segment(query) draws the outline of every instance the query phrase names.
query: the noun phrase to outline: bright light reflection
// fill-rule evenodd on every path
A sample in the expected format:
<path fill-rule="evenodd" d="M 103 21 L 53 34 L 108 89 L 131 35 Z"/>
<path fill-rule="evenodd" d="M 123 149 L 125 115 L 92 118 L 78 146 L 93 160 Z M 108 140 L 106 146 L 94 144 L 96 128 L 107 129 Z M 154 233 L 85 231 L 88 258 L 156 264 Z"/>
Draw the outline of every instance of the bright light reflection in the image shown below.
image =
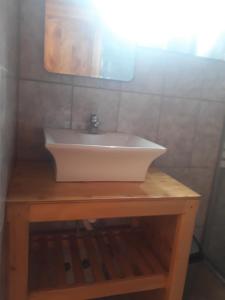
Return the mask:
<path fill-rule="evenodd" d="M 225 4 L 225 0 L 136 0 L 92 0 L 99 14 L 107 26 L 117 35 L 122 38 L 136 43 L 142 46 L 149 46 L 165 48 L 171 40 L 189 40 L 193 39 L 197 40 L 197 54 L 202 55 L 206 54 L 214 44 L 221 33 L 225 32 L 224 10 Z"/>

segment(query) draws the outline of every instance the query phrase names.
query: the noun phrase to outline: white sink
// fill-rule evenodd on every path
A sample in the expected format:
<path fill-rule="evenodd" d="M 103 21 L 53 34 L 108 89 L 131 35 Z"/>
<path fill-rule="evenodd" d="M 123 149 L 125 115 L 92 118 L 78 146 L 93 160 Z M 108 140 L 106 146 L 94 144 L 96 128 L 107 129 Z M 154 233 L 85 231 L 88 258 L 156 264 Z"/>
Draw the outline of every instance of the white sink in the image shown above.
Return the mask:
<path fill-rule="evenodd" d="M 145 139 L 132 135 L 120 133 L 90 134 L 84 133 L 80 133 L 74 130 L 66 129 L 45 129 L 45 145 L 54 158 L 56 166 L 56 180 L 61 181 L 144 181 L 149 167 L 154 160 L 166 152 L 166 148 Z"/>

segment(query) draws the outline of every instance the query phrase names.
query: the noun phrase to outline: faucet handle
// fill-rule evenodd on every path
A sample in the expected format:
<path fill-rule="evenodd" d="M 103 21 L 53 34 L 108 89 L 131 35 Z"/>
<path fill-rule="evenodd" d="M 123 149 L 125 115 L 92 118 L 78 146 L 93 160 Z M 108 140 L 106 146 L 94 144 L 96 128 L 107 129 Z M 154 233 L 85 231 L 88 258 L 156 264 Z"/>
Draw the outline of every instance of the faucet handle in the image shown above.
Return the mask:
<path fill-rule="evenodd" d="M 90 121 L 93 122 L 97 122 L 98 120 L 97 114 L 93 113 L 91 113 L 90 117 Z"/>
<path fill-rule="evenodd" d="M 90 123 L 94 125 L 96 126 L 94 127 L 98 127 L 101 123 L 100 119 L 98 118 L 97 114 L 93 114 L 95 113 L 91 114 L 90 119 Z"/>
<path fill-rule="evenodd" d="M 98 114 L 92 113 L 90 116 L 89 124 L 88 129 L 88 130 L 90 133 L 94 133 L 96 134 L 98 130 L 98 128 L 101 123 L 97 115 Z"/>

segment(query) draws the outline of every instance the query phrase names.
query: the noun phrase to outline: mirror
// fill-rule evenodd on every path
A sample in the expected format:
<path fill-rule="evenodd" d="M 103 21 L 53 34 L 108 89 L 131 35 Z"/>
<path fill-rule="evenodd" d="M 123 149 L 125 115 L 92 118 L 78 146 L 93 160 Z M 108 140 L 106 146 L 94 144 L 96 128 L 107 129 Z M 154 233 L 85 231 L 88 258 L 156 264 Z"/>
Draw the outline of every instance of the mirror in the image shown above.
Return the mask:
<path fill-rule="evenodd" d="M 92 0 L 45 0 L 45 38 L 44 61 L 45 68 L 50 72 L 64 74 L 126 81 L 132 80 L 134 74 L 135 60 L 135 44 L 125 39 L 118 37 L 104 22 L 93 4 Z"/>

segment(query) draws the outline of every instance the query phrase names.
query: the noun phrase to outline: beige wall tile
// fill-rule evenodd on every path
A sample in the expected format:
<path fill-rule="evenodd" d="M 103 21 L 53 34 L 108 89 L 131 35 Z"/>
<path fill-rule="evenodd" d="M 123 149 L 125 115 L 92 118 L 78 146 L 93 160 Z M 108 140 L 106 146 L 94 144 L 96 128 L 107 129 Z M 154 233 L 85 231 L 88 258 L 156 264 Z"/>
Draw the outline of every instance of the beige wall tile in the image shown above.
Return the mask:
<path fill-rule="evenodd" d="M 191 188 L 202 195 L 200 205 L 197 216 L 197 219 L 196 223 L 197 227 L 201 227 L 204 225 L 207 214 L 207 211 L 209 203 L 210 195 L 214 173 L 214 168 L 163 168 L 164 171 L 175 178 Z"/>
<path fill-rule="evenodd" d="M 99 129 L 103 131 L 115 131 L 117 128 L 117 122 L 120 96 L 119 92 L 115 91 L 100 89 L 89 88 L 79 87 L 74 87 L 74 93 L 72 115 L 72 128 L 77 129 L 87 129 L 90 116 L 91 113 L 96 113 L 98 116 L 101 122 Z"/>
<path fill-rule="evenodd" d="M 156 140 L 157 131 L 158 127 L 160 110 L 161 98 L 160 96 L 149 95 L 147 94 L 132 93 L 122 92 L 121 95 L 121 99 L 119 115 L 118 124 L 118 131 L 138 135 L 142 137 L 148 138 L 154 141 Z"/>
<path fill-rule="evenodd" d="M 225 104 L 223 103 L 202 101 L 200 104 L 200 110 L 199 110 L 197 127 L 194 140 L 192 152 L 192 158 L 191 165 L 197 167 L 212 167 L 216 165 L 217 160 L 224 120 L 225 108 Z"/>
<path fill-rule="evenodd" d="M 18 55 L 17 47 L 18 39 L 19 17 L 18 19 L 19 13 L 19 1 L 13 0 L 2 0 L 0 4 L 0 66 L 5 68 L 9 72 L 14 75 L 17 71 Z"/>
<path fill-rule="evenodd" d="M 136 65 L 136 69 L 134 75 L 134 79 L 129 82 L 122 82 L 122 90 L 127 91 L 145 92 L 152 93 L 162 94 L 163 90 L 164 76 L 164 51 L 159 51 L 147 48 L 139 48 L 137 51 Z"/>
<path fill-rule="evenodd" d="M 169 98 L 165 97 L 162 103 L 157 141 L 160 144 L 168 148 L 167 153 L 160 158 L 157 162 L 158 165 L 163 166 L 186 167 L 190 165 L 191 158 L 191 154 L 193 147 L 193 141 L 197 119 L 197 116 L 199 108 L 199 102 L 194 100 L 189 99 Z"/>
<path fill-rule="evenodd" d="M 43 159 L 47 157 L 44 147 L 43 127 L 60 128 L 69 128 L 71 125 L 71 115 L 72 93 L 72 86 L 68 86 L 59 84 L 47 83 L 42 83 L 27 81 L 20 81 L 18 116 L 18 155 L 19 159 Z"/>
<path fill-rule="evenodd" d="M 193 56 L 188 55 L 184 55 L 170 52 L 166 55 L 165 70 L 166 68 L 165 77 L 165 86 L 164 95 L 171 95 L 181 97 L 196 98 L 200 98 L 202 89 L 203 79 L 203 64 L 202 60 Z"/>
<path fill-rule="evenodd" d="M 201 96 L 202 99 L 213 100 L 225 101 L 225 65 L 223 61 L 216 60 L 212 60 L 208 59 L 209 60 L 204 60 L 204 64 L 203 71 L 204 69 L 203 84 Z"/>

